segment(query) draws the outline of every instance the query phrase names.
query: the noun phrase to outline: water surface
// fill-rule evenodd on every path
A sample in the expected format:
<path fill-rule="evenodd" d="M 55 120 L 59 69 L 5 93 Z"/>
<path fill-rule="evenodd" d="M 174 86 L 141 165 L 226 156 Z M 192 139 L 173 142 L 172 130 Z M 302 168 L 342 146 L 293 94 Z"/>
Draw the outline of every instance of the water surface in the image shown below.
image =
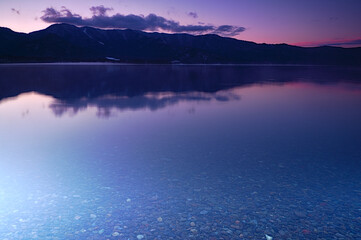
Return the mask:
<path fill-rule="evenodd" d="M 0 65 L 0 239 L 266 239 L 265 233 L 275 239 L 361 239 L 359 228 L 361 224 L 361 69 L 355 68 L 305 66 L 238 66 L 75 65 Z"/>

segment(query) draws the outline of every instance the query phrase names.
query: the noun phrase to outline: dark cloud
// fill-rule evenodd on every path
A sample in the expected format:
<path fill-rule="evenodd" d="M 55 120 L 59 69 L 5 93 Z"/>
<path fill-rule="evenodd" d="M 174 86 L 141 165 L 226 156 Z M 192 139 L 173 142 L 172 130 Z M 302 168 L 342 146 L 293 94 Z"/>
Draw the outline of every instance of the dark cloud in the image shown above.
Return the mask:
<path fill-rule="evenodd" d="M 20 15 L 20 11 L 14 8 L 11 8 L 11 11 L 19 15 Z"/>
<path fill-rule="evenodd" d="M 98 6 L 94 6 L 90 8 L 90 9 L 93 14 L 93 15 L 98 16 L 105 16 L 107 11 L 112 11 L 113 9 L 114 8 L 109 8 L 105 7 L 102 5 Z"/>
<path fill-rule="evenodd" d="M 43 21 L 51 23 L 53 22 L 56 23 L 66 23 L 78 25 L 82 25 L 83 21 L 83 19 L 80 15 L 76 14 L 74 14 L 69 10 L 64 7 L 61 7 L 63 8 L 59 11 L 58 11 L 53 8 L 47 8 L 43 11 L 44 15 L 40 17 Z"/>
<path fill-rule="evenodd" d="M 323 41 L 305 42 L 295 43 L 294 45 L 309 47 L 328 46 L 350 47 L 361 47 L 361 39 L 344 39 L 342 40 L 335 40 Z"/>
<path fill-rule="evenodd" d="M 214 32 L 216 34 L 218 34 L 226 36 L 233 36 L 237 35 L 242 32 L 246 30 L 245 29 L 244 27 L 240 27 L 229 25 L 222 25 L 218 27 L 217 27 Z"/>
<path fill-rule="evenodd" d="M 178 22 L 164 18 L 155 14 L 150 14 L 146 16 L 130 14 L 129 15 L 117 14 L 111 16 L 107 16 L 107 12 L 113 9 L 102 6 L 95 6 L 90 8 L 93 14 L 92 17 L 88 18 L 83 17 L 78 14 L 73 13 L 68 9 L 64 7 L 59 11 L 53 8 L 48 8 L 43 11 L 43 16 L 40 16 L 42 20 L 49 23 L 64 23 L 73 24 L 79 26 L 89 26 L 101 28 L 130 29 L 148 31 L 163 31 L 177 33 L 207 34 L 208 33 L 217 34 L 225 36 L 236 36 L 241 32 L 245 31 L 245 28 L 236 26 L 226 25 L 219 26 L 199 24 L 200 25 L 182 25 Z"/>
<path fill-rule="evenodd" d="M 189 12 L 188 15 L 189 16 L 193 18 L 198 18 L 198 14 L 195 12 Z"/>
<path fill-rule="evenodd" d="M 340 42 L 329 43 L 326 45 L 335 46 L 344 46 L 353 45 L 351 46 L 356 45 L 361 45 L 361 39 L 354 39 L 354 40 L 338 41 Z"/>

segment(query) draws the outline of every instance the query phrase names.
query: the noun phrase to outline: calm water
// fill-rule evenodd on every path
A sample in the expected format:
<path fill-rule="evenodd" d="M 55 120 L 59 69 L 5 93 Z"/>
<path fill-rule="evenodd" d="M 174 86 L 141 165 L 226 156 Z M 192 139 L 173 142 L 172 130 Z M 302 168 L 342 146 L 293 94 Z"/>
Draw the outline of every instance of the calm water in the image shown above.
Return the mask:
<path fill-rule="evenodd" d="M 0 239 L 266 239 L 266 234 L 274 239 L 361 239 L 361 69 L 349 68 L 298 66 L 194 66 L 60 65 L 0 65 Z"/>

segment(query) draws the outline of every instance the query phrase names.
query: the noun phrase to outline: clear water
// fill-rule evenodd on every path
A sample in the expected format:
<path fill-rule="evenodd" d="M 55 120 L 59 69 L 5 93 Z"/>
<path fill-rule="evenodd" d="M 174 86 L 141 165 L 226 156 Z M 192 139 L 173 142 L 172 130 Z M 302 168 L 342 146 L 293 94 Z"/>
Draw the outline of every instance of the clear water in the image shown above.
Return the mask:
<path fill-rule="evenodd" d="M 361 239 L 361 69 L 306 66 L 174 66 L 59 64 L 55 65 L 0 65 L 0 239 L 251 239 L 266 239 L 266 234 L 274 239 Z"/>

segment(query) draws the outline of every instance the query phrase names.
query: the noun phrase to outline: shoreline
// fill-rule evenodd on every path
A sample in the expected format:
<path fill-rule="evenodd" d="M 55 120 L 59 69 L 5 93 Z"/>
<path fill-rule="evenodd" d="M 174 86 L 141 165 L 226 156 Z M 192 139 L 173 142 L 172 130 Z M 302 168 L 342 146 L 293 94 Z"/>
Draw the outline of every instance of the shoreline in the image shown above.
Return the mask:
<path fill-rule="evenodd" d="M 27 62 L 19 63 L 0 63 L 0 66 L 13 66 L 20 65 L 18 66 L 31 65 L 88 65 L 108 65 L 131 66 L 273 66 L 277 67 L 278 66 L 311 67 L 361 67 L 361 66 L 357 65 L 334 65 L 312 64 L 293 64 L 271 63 L 228 63 L 230 64 L 224 63 L 211 63 L 207 64 L 203 63 L 181 63 L 177 64 L 167 63 L 128 63 L 106 62 Z"/>

